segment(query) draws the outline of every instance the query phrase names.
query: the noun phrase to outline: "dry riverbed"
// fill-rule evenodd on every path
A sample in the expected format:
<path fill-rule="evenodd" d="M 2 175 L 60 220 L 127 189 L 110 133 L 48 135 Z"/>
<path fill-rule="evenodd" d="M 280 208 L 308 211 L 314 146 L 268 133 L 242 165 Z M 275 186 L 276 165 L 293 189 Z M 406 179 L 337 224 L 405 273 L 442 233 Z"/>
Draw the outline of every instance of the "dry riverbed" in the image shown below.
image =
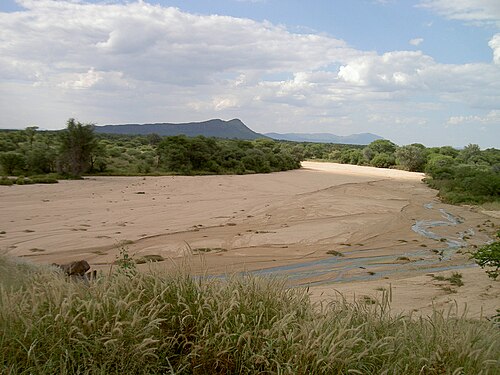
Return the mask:
<path fill-rule="evenodd" d="M 369 301 L 391 291 L 393 311 L 428 313 L 435 307 L 446 309 L 456 307 L 462 312 L 467 305 L 470 316 L 491 316 L 500 305 L 500 283 L 488 279 L 484 272 L 470 261 L 466 252 L 489 241 L 500 222 L 498 212 L 481 212 L 478 208 L 450 206 L 440 203 L 435 192 L 421 182 L 423 174 L 327 163 L 304 162 L 301 170 L 270 174 L 237 176 L 91 177 L 81 181 L 65 181 L 52 185 L 0 186 L 0 251 L 39 263 L 59 263 L 86 259 L 94 269 L 108 271 L 123 249 L 136 258 L 159 255 L 167 260 L 154 264 L 159 268 L 189 267 L 193 273 L 217 275 L 244 271 L 288 276 L 291 285 L 307 285 L 314 300 L 334 301 L 340 292 L 347 298 L 357 297 Z M 446 279 L 454 272 L 461 273 L 463 285 L 459 287 Z"/>

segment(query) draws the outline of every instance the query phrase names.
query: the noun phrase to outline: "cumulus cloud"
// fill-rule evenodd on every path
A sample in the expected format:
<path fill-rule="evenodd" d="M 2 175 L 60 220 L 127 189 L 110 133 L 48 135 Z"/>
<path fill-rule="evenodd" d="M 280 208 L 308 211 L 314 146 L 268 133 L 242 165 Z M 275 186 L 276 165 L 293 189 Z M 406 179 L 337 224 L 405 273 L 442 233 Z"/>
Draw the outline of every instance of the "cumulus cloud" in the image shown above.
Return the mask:
<path fill-rule="evenodd" d="M 386 53 L 380 56 L 375 54 L 367 55 L 352 60 L 349 64 L 341 66 L 339 72 L 339 78 L 345 81 L 356 85 L 367 86 L 378 86 L 393 90 L 406 89 L 421 86 L 422 82 L 419 78 L 420 72 L 427 67 L 434 65 L 433 59 L 419 51 L 397 51 Z"/>
<path fill-rule="evenodd" d="M 500 34 L 497 34 L 493 36 L 493 37 L 489 42 L 488 44 L 493 51 L 493 59 L 495 63 L 500 65 Z"/>
<path fill-rule="evenodd" d="M 496 64 L 443 65 L 421 51 L 393 51 L 382 54 L 354 49 L 345 42 L 328 35 L 310 33 L 294 33 L 281 26 L 234 17 L 190 14 L 175 8 L 153 5 L 142 1 L 118 3 L 87 3 L 80 1 L 20 0 L 24 10 L 12 13 L 0 13 L 0 97 L 1 127 L 23 127 L 34 124 L 49 128 L 60 128 L 68 117 L 100 123 L 176 121 L 196 121 L 214 117 L 241 118 L 257 131 L 328 131 L 343 134 L 370 131 L 386 136 L 396 127 L 422 127 L 432 123 L 431 117 L 448 118 L 447 108 L 454 105 L 471 106 L 486 113 L 498 107 L 500 100 L 499 33 L 488 44 L 494 51 Z M 417 38 L 410 43 L 417 45 L 422 42 Z M 19 112 L 28 105 L 32 109 Z M 366 129 L 367 122 L 375 128 Z"/>
<path fill-rule="evenodd" d="M 166 8 L 142 2 L 106 5 L 44 0 L 24 0 L 20 2 L 27 11 L 10 14 L 4 14 L 0 20 L 3 26 L 1 54 L 18 66 L 24 65 L 31 69 L 24 75 L 40 79 L 44 76 L 57 73 L 56 63 L 61 60 L 74 65 L 73 73 L 85 74 L 92 66 L 97 71 L 118 71 L 129 79 L 148 80 L 156 82 L 194 84 L 209 83 L 214 74 L 225 72 L 244 72 L 256 69 L 262 72 L 275 72 L 314 69 L 327 66 L 333 61 L 340 61 L 356 53 L 341 40 L 312 34 L 306 35 L 292 34 L 285 29 L 268 23 L 222 16 L 203 16 L 186 13 L 174 8 Z"/>

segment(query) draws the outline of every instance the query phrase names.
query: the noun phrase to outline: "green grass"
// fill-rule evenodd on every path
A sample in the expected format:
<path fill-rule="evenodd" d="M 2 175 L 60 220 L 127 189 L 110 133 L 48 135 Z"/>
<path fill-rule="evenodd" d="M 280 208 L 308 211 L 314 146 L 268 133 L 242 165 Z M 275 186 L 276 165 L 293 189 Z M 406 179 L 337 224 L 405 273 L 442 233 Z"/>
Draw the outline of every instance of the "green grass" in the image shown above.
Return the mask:
<path fill-rule="evenodd" d="M 462 274 L 457 272 L 453 272 L 451 276 L 447 277 L 440 275 L 432 275 L 433 279 L 439 281 L 447 281 L 452 285 L 459 287 L 464 285 L 463 281 L 462 280 Z"/>
<path fill-rule="evenodd" d="M 245 276 L 222 279 L 194 278 L 182 271 L 165 274 L 116 272 L 107 277 L 98 278 L 87 287 L 79 283 L 67 282 L 62 276 L 41 267 L 34 267 L 0 255 L 0 374 L 201 374 L 383 374 L 498 374 L 500 351 L 500 332 L 491 322 L 449 317 L 445 314 L 435 313 L 429 317 L 390 316 L 386 304 L 373 300 L 356 303 L 338 302 L 325 306 L 312 305 L 304 289 L 286 289 L 284 280 Z"/>

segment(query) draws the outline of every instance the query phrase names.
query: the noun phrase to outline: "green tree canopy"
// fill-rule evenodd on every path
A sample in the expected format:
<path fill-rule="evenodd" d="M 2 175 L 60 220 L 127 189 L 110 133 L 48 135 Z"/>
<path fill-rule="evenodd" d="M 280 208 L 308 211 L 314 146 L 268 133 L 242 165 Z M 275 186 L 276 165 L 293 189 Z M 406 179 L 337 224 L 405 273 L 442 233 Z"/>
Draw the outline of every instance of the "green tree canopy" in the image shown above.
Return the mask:
<path fill-rule="evenodd" d="M 421 147 L 417 145 L 408 145 L 400 147 L 396 150 L 395 154 L 398 164 L 408 171 L 423 171 L 427 160 L 426 154 L 425 147 Z"/>
<path fill-rule="evenodd" d="M 25 165 L 25 159 L 23 155 L 17 152 L 11 151 L 0 153 L 0 163 L 5 174 L 10 175 L 17 169 L 22 169 Z"/>
<path fill-rule="evenodd" d="M 69 119 L 67 123 L 67 128 L 61 132 L 60 137 L 61 146 L 60 153 L 60 168 L 62 172 L 70 174 L 74 176 L 79 176 L 90 168 L 91 155 L 97 146 L 97 141 L 95 137 L 93 124 L 83 124 L 74 120 L 76 119 Z"/>
<path fill-rule="evenodd" d="M 464 149 L 459 152 L 459 159 L 466 163 L 477 163 L 481 158 L 481 152 L 480 147 L 476 144 L 469 144 L 468 146 L 464 147 Z"/>
<path fill-rule="evenodd" d="M 382 139 L 381 139 L 373 141 L 366 147 L 376 154 L 376 153 L 380 153 L 393 154 L 397 147 L 397 145 L 392 142 L 388 140 Z"/>

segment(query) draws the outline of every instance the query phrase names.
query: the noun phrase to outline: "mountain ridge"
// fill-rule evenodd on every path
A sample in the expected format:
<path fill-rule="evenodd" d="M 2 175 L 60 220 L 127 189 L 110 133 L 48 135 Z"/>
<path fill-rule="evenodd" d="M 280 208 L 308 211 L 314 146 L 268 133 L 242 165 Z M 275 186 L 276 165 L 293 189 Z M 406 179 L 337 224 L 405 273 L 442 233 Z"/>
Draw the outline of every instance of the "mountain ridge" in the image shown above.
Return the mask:
<path fill-rule="evenodd" d="M 273 139 L 300 142 L 329 143 L 349 144 L 358 145 L 366 145 L 376 140 L 385 138 L 372 133 L 363 133 L 353 134 L 346 136 L 339 136 L 334 134 L 328 133 L 265 133 L 263 134 Z"/>
<path fill-rule="evenodd" d="M 217 119 L 213 119 L 205 121 L 182 123 L 160 123 L 126 124 L 102 125 L 95 127 L 96 133 L 137 135 L 146 135 L 155 133 L 161 136 L 166 136 L 185 135 L 189 137 L 200 136 L 231 139 L 253 140 L 261 138 L 299 142 L 330 143 L 361 145 L 369 144 L 375 140 L 384 138 L 372 133 L 362 133 L 345 136 L 340 136 L 329 133 L 275 133 L 273 132 L 261 134 L 254 131 L 244 124 L 241 120 L 236 118 L 228 121 Z"/>
<path fill-rule="evenodd" d="M 96 133 L 118 134 L 145 135 L 155 133 L 161 136 L 165 136 L 184 135 L 192 137 L 201 135 L 207 137 L 250 140 L 267 137 L 250 129 L 240 119 L 234 119 L 227 121 L 219 119 L 212 119 L 207 121 L 183 123 L 162 123 L 128 124 L 105 125 L 97 126 L 95 128 Z"/>

